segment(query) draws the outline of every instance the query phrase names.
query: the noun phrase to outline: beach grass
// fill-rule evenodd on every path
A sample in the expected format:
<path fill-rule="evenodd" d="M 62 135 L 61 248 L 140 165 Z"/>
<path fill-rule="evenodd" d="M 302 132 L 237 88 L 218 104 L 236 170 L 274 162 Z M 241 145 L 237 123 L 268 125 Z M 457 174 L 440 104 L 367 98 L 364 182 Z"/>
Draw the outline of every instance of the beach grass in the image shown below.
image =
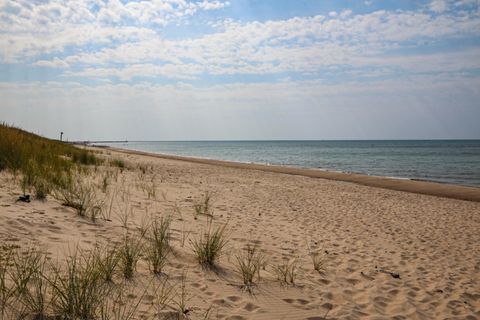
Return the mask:
<path fill-rule="evenodd" d="M 68 182 L 64 183 L 63 187 L 58 187 L 55 189 L 54 196 L 66 206 L 73 208 L 79 216 L 88 217 L 94 222 L 104 206 L 104 201 L 97 196 L 97 191 L 94 185 L 88 183 L 78 174 L 76 174 L 68 177 Z"/>
<path fill-rule="evenodd" d="M 147 231 L 148 235 L 148 245 L 147 249 L 148 253 L 148 259 L 150 266 L 151 271 L 155 274 L 161 274 L 163 269 L 167 262 L 169 254 L 171 253 L 170 240 L 171 235 L 170 232 L 171 219 L 162 217 L 162 218 L 153 220 L 150 227 Z"/>
<path fill-rule="evenodd" d="M 235 256 L 236 260 L 236 268 L 242 279 L 243 283 L 242 287 L 249 292 L 252 293 L 255 286 L 256 286 L 255 277 L 260 280 L 260 269 L 265 266 L 266 262 L 265 256 L 259 249 L 258 245 L 247 244 L 247 245 L 241 252 Z"/>
<path fill-rule="evenodd" d="M 144 248 L 143 239 L 137 236 L 130 234 L 127 232 L 124 237 L 123 242 L 120 248 L 120 264 L 122 273 L 125 279 L 132 279 L 136 270 L 136 266 L 142 254 Z"/>
<path fill-rule="evenodd" d="M 20 173 L 22 176 L 20 180 L 23 193 L 25 194 L 30 190 L 34 190 L 37 199 L 45 199 L 46 197 L 54 187 L 58 187 L 63 188 L 68 180 L 64 178 L 70 176 L 77 166 L 85 166 L 98 164 L 102 161 L 90 151 L 86 149 L 75 147 L 74 145 L 59 141 L 45 138 L 12 126 L 2 123 L 0 126 L 0 170 L 9 170 L 16 178 Z"/>
<path fill-rule="evenodd" d="M 212 193 L 206 191 L 201 200 L 194 204 L 194 215 L 195 219 L 198 216 L 203 215 L 211 217 L 213 216 L 212 203 Z"/>
<path fill-rule="evenodd" d="M 200 236 L 192 241 L 192 245 L 194 253 L 197 258 L 198 262 L 202 265 L 208 267 L 214 267 L 216 262 L 220 256 L 224 248 L 228 242 L 226 231 L 226 224 L 220 226 L 214 227 L 210 218 L 207 223 L 207 227 L 205 232 L 201 232 Z"/>
<path fill-rule="evenodd" d="M 298 260 L 297 258 L 293 258 L 273 266 L 273 270 L 281 284 L 288 285 L 288 284 L 293 285 L 295 285 L 295 282 L 298 275 Z"/>
<path fill-rule="evenodd" d="M 24 249 L 16 250 L 12 258 L 12 266 L 10 270 L 10 276 L 13 286 L 15 295 L 22 306 L 21 315 L 31 315 L 36 319 L 43 319 L 47 314 L 50 303 L 48 296 L 50 288 L 47 280 L 45 276 L 48 274 L 47 257 L 45 253 L 35 247 Z"/>
<path fill-rule="evenodd" d="M 55 313 L 65 319 L 95 319 L 98 314 L 104 298 L 108 295 L 111 288 L 104 279 L 103 271 L 94 252 L 92 251 L 83 251 L 77 248 L 67 259 L 64 269 L 52 264 L 52 274 L 48 279 L 53 291 L 53 306 Z"/>

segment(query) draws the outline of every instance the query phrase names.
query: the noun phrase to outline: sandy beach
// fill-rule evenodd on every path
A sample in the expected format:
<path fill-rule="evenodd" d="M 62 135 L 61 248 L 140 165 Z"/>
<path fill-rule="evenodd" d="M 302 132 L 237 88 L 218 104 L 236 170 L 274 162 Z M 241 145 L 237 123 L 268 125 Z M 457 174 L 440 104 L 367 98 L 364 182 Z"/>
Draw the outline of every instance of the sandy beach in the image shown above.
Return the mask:
<path fill-rule="evenodd" d="M 93 148 L 100 156 L 109 159 L 122 159 L 128 166 L 124 169 L 102 166 L 92 169 L 87 179 L 98 187 L 97 196 L 104 201 L 103 218 L 94 222 L 76 215 L 73 210 L 50 196 L 47 201 L 15 202 L 21 189 L 10 173 L 0 172 L 0 242 L 23 246 L 37 245 L 48 251 L 52 259 L 61 261 L 73 247 L 90 248 L 96 243 L 117 247 L 127 226 L 133 230 L 140 229 L 145 220 L 152 217 L 171 217 L 172 251 L 161 278 L 175 288 L 169 306 L 160 312 L 155 306 L 155 283 L 162 281 L 152 274 L 144 258 L 140 259 L 133 279 L 128 284 L 133 293 L 128 299 L 141 301 L 135 318 L 142 319 L 172 315 L 179 303 L 182 278 L 188 313 L 182 316 L 189 319 L 366 319 L 480 319 L 480 190 L 475 188 L 411 181 L 396 180 L 309 170 L 228 163 L 198 159 L 152 156 L 145 153 Z M 208 216 L 195 215 L 194 205 L 202 202 L 206 194 L 211 195 L 211 213 L 214 226 L 226 225 L 227 244 L 215 270 L 207 270 L 199 265 L 192 251 L 192 243 L 207 227 Z M 252 292 L 245 290 L 236 266 L 236 258 L 248 244 L 257 245 L 266 259 Z M 294 283 L 281 283 L 275 268 L 289 261 L 296 263 Z M 312 252 L 323 261 L 321 271 L 313 270 Z M 102 191 L 101 184 L 108 175 L 108 184 Z"/>

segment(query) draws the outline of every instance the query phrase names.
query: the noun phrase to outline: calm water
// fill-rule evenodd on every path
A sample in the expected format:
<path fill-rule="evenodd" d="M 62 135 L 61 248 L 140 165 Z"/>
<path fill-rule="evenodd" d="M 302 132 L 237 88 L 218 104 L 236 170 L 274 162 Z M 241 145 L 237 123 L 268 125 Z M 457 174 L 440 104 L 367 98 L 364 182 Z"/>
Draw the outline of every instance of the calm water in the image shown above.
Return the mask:
<path fill-rule="evenodd" d="M 480 140 L 432 140 L 400 141 L 393 141 L 231 141 L 189 142 L 133 142 L 109 144 L 116 147 L 157 153 L 243 162 L 262 163 L 360 173 L 373 175 L 426 180 L 475 186 L 480 186 Z"/>

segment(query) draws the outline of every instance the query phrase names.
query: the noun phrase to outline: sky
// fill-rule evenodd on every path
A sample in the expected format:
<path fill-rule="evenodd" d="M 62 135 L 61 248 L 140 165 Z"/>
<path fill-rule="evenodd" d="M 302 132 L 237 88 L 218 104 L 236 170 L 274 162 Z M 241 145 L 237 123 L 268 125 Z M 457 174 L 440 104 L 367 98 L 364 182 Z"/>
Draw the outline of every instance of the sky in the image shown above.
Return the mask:
<path fill-rule="evenodd" d="M 426 1 L 386 0 L 323 0 L 163 0 L 141 1 L 111 0 L 0 0 L 0 120 L 48 137 L 57 138 L 62 130 L 68 140 L 219 140 L 384 139 L 480 139 L 480 0 L 430 0 Z"/>

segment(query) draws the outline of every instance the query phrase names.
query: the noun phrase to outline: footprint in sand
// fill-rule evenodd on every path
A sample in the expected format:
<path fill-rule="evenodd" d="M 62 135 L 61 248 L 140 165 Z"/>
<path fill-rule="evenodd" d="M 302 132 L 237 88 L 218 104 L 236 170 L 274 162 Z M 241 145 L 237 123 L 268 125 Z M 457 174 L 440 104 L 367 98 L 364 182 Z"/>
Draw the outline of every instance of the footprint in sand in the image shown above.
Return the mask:
<path fill-rule="evenodd" d="M 247 302 L 243 308 L 245 310 L 249 312 L 253 312 L 259 309 L 260 307 L 249 302 L 248 303 Z"/>
<path fill-rule="evenodd" d="M 238 296 L 228 296 L 227 299 L 234 303 L 235 303 L 242 300 L 242 297 Z"/>
<path fill-rule="evenodd" d="M 298 298 L 300 299 L 284 298 L 283 301 L 292 305 L 298 308 L 304 309 L 308 309 L 306 306 L 311 303 L 310 302 L 309 300 Z"/>
<path fill-rule="evenodd" d="M 223 307 L 230 308 L 232 305 L 226 301 L 226 300 L 222 298 L 223 299 L 216 299 L 212 301 L 212 303 Z"/>
<path fill-rule="evenodd" d="M 48 225 L 47 228 L 50 232 L 54 233 L 58 233 L 63 234 L 63 232 L 59 232 L 63 229 L 61 227 L 54 225 Z"/>

